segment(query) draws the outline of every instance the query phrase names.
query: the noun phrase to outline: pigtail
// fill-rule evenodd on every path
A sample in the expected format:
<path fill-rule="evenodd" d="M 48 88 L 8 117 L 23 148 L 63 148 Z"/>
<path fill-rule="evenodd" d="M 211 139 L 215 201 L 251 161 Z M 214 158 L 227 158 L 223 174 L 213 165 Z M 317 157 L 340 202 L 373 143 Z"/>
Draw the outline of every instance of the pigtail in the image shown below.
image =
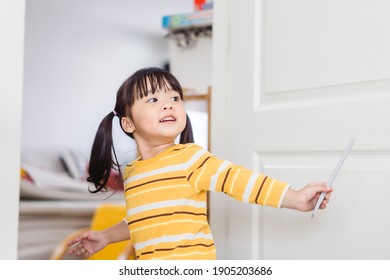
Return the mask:
<path fill-rule="evenodd" d="M 180 144 L 193 143 L 194 143 L 194 140 L 192 127 L 190 119 L 187 113 L 186 115 L 186 125 L 183 131 L 180 136 Z"/>
<path fill-rule="evenodd" d="M 112 151 L 113 149 L 112 126 L 112 121 L 114 116 L 114 112 L 110 112 L 101 122 L 96 133 L 91 152 L 90 161 L 88 170 L 89 174 L 87 181 L 93 183 L 96 189 L 94 190 L 88 190 L 92 193 L 97 193 L 103 190 L 106 190 L 106 186 L 110 176 L 113 165 Z"/>

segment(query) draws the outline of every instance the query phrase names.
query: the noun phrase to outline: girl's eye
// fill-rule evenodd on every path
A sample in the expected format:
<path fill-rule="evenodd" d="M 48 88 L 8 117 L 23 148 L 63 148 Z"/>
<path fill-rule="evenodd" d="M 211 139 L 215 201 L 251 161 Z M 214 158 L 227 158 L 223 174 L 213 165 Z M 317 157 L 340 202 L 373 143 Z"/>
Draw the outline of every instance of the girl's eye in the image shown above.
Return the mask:
<path fill-rule="evenodd" d="M 172 101 L 179 102 L 181 100 L 180 96 L 175 96 L 171 98 Z"/>
<path fill-rule="evenodd" d="M 158 101 L 157 98 L 151 98 L 147 100 L 147 103 L 153 103 Z"/>

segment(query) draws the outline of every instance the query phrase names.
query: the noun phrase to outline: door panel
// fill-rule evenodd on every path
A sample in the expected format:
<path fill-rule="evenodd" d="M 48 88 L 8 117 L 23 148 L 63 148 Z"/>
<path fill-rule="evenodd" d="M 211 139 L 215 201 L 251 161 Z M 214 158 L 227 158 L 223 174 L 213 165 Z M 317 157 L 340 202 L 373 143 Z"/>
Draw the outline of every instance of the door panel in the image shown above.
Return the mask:
<path fill-rule="evenodd" d="M 390 259 L 390 243 L 386 237 L 390 235 L 390 155 L 390 52 L 390 22 L 386 19 L 390 13 L 390 2 L 384 1 L 352 0 L 346 1 L 279 0 L 265 1 L 245 0 L 216 1 L 215 10 L 214 33 L 227 32 L 228 37 L 213 37 L 214 53 L 213 107 L 212 142 L 213 152 L 236 163 L 288 182 L 297 190 L 312 181 L 327 181 L 352 136 L 357 140 L 352 152 L 335 181 L 332 199 L 327 210 L 318 212 L 315 218 L 311 219 L 311 214 L 267 207 L 245 206 L 224 198 L 225 214 L 221 215 L 222 226 L 226 231 L 219 246 L 224 246 L 224 251 L 220 258 L 289 259 Z M 224 123 L 214 115 L 222 114 Z M 226 108 L 221 109 L 215 104 L 224 104 Z M 315 250 L 320 243 L 321 250 Z"/>
<path fill-rule="evenodd" d="M 330 204 L 326 210 L 318 211 L 316 217 L 310 218 L 311 213 L 292 212 L 286 209 L 277 209 L 265 208 L 263 219 L 264 240 L 262 249 L 265 259 L 389 259 L 390 240 L 386 237 L 390 234 L 387 221 L 390 221 L 390 213 L 388 205 L 390 198 L 390 189 L 388 185 L 390 178 L 390 154 L 372 154 L 355 152 L 349 156 L 337 178 L 334 184 L 335 191 Z M 266 173 L 277 178 L 287 177 L 293 186 L 302 186 L 308 181 L 315 181 L 319 178 L 328 178 L 332 172 L 340 157 L 339 153 L 334 152 L 323 154 L 278 152 L 280 153 L 262 153 L 259 157 Z M 373 185 L 373 178 L 377 182 Z"/>

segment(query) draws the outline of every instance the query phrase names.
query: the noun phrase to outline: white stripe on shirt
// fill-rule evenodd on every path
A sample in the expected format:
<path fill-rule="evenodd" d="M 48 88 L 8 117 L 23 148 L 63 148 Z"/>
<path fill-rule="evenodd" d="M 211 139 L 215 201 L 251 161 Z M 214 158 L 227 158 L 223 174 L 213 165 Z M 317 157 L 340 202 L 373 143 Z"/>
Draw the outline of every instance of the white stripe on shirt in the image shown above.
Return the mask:
<path fill-rule="evenodd" d="M 128 216 L 134 215 L 140 213 L 144 211 L 148 211 L 153 210 L 169 207 L 186 206 L 198 208 L 206 208 L 206 202 L 202 201 L 191 200 L 185 199 L 181 199 L 177 200 L 171 200 L 156 202 L 139 206 L 128 210 L 127 213 Z"/>
<path fill-rule="evenodd" d="M 220 174 L 221 173 L 226 170 L 226 168 L 232 163 L 226 160 L 225 160 L 220 166 L 216 173 L 211 177 L 210 186 L 209 190 L 214 191 L 216 191 L 216 187 L 218 178 Z"/>
<path fill-rule="evenodd" d="M 186 162 L 182 164 L 172 165 L 173 166 L 168 166 L 150 171 L 148 172 L 142 173 L 132 176 L 130 176 L 126 181 L 125 179 L 124 185 L 126 185 L 130 182 L 146 178 L 152 176 L 164 173 L 182 170 L 186 170 L 190 167 L 208 151 L 202 149 L 197 152 Z"/>
<path fill-rule="evenodd" d="M 245 190 L 243 196 L 243 202 L 249 202 L 249 198 L 255 185 L 255 183 L 260 174 L 253 172 L 245 188 Z"/>
<path fill-rule="evenodd" d="M 166 242 L 177 242 L 183 240 L 194 240 L 202 238 L 202 239 L 213 240 L 212 234 L 211 233 L 207 234 L 200 232 L 196 234 L 188 233 L 177 235 L 163 236 L 134 244 L 134 249 L 138 250 L 142 249 L 148 246 L 155 245 Z"/>

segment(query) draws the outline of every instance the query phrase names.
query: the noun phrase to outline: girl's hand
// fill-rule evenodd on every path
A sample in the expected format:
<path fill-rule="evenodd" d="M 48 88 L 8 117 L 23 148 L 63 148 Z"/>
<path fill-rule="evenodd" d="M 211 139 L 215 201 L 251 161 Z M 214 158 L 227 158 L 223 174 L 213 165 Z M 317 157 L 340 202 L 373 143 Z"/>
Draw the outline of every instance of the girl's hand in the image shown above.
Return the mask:
<path fill-rule="evenodd" d="M 320 206 L 320 209 L 325 209 L 330 198 L 331 192 L 334 190 L 323 182 L 316 182 L 314 183 L 310 183 L 303 188 L 298 191 L 295 191 L 291 189 L 288 190 L 282 203 L 282 207 L 287 208 L 293 209 L 301 211 L 312 211 L 314 208 L 319 197 L 322 192 L 326 192 L 326 196 Z"/>
<path fill-rule="evenodd" d="M 79 236 L 79 237 L 71 241 L 67 244 L 70 248 L 68 251 L 69 254 L 75 254 L 82 257 L 87 258 L 106 247 L 108 243 L 106 239 L 102 233 L 97 231 L 87 231 Z"/>

